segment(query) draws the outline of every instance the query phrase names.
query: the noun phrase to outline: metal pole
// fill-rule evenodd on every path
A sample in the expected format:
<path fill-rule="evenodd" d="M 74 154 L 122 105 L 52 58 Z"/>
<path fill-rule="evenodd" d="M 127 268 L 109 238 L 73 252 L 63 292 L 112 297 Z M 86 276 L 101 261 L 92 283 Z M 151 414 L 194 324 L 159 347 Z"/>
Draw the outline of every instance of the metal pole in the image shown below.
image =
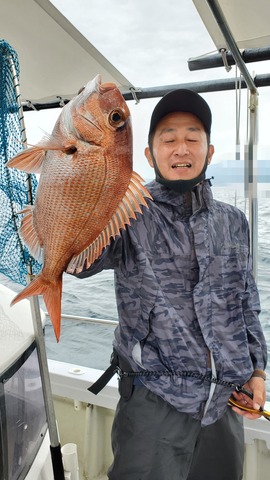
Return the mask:
<path fill-rule="evenodd" d="M 243 60 L 240 52 L 225 18 L 225 17 L 217 1 L 215 0 L 206 0 L 216 20 L 218 25 L 231 52 L 234 58 L 236 64 L 241 72 L 241 73 L 245 80 L 248 87 L 252 93 L 256 92 L 256 88 L 253 80 Z"/>
<path fill-rule="evenodd" d="M 188 59 L 188 66 L 190 71 L 194 71 L 206 69 L 210 69 L 218 67 L 224 67 L 224 63 L 223 58 L 220 52 L 216 53 L 203 56 L 191 58 Z M 270 47 L 262 47 L 264 48 L 245 49 L 241 54 L 242 60 L 246 63 L 256 62 L 268 60 L 270 59 Z M 229 66 L 235 65 L 235 61 L 230 51 L 225 52 L 226 61 Z"/>
<path fill-rule="evenodd" d="M 250 93 L 249 98 L 249 115 L 248 136 L 245 148 L 245 155 L 244 159 L 245 165 L 245 194 L 249 201 L 249 219 L 251 243 L 251 252 L 253 259 L 253 273 L 256 280 L 257 276 L 258 264 L 257 258 L 258 244 L 258 209 L 257 186 L 257 145 L 258 137 L 257 139 L 258 127 L 258 94 L 256 93 Z"/>
<path fill-rule="evenodd" d="M 36 296 L 30 298 L 30 303 L 34 330 L 40 369 L 42 384 L 44 400 L 47 418 L 51 446 L 50 447 L 53 471 L 55 480 L 65 480 L 60 443 L 59 441 L 51 387 L 46 352 L 44 337 L 39 304 L 38 297 Z M 16 99 L 18 107 L 23 143 L 26 149 L 26 132 L 19 88 L 19 83 L 14 62 L 11 56 L 8 58 L 11 71 L 13 78 L 13 83 L 16 95 Z M 27 174 L 28 202 L 32 204 L 33 202 L 31 182 L 31 177 Z M 33 278 L 31 264 L 28 267 L 28 283 Z"/>
<path fill-rule="evenodd" d="M 215 0 L 206 0 L 214 16 L 228 46 L 235 60 L 235 62 L 242 74 L 250 92 L 249 113 L 249 138 L 246 146 L 245 159 L 245 166 L 247 177 L 247 182 L 245 186 L 247 190 L 246 194 L 249 200 L 249 219 L 251 234 L 251 252 L 253 259 L 253 271 L 255 279 L 257 274 L 258 218 L 257 184 L 256 169 L 256 152 L 257 130 L 257 116 L 258 94 L 254 81 L 247 69 L 245 63 L 242 58 L 240 52 L 222 11 L 217 1 Z"/>
<path fill-rule="evenodd" d="M 134 100 L 134 93 L 138 100 L 144 99 L 148 99 L 152 98 L 161 97 L 167 93 L 175 89 L 183 88 L 190 89 L 199 93 L 218 92 L 231 90 L 235 90 L 235 78 L 223 78 L 225 79 L 212 80 L 208 80 L 196 82 L 191 82 L 176 84 L 154 87 L 150 87 L 134 89 L 133 93 L 130 91 L 125 91 L 121 93 L 127 101 Z M 270 86 L 270 74 L 259 74 L 254 79 L 254 84 L 259 87 Z M 247 88 L 245 80 L 241 79 L 240 83 L 242 88 Z M 40 104 L 34 106 L 38 109 L 42 109 L 44 107 Z M 26 105 L 23 109 L 27 110 Z M 58 105 L 53 105 L 59 107 L 59 103 Z"/>
<path fill-rule="evenodd" d="M 172 90 L 180 88 L 185 88 L 193 90 L 199 93 L 215 92 L 226 91 L 235 89 L 235 78 L 226 78 L 224 79 L 210 80 L 167 85 L 154 87 L 134 88 L 132 90 L 122 90 L 121 92 L 126 101 L 135 100 L 134 96 L 138 100 L 161 97 Z M 59 100 L 54 102 L 54 100 L 46 103 L 32 102 L 22 102 L 23 111 L 41 110 L 59 108 L 60 106 Z M 270 86 L 270 74 L 260 74 L 255 77 L 254 80 L 256 87 L 263 87 Z M 247 88 L 246 82 L 241 78 L 241 88 Z M 70 101 L 66 98 L 64 101 L 65 104 Z"/>

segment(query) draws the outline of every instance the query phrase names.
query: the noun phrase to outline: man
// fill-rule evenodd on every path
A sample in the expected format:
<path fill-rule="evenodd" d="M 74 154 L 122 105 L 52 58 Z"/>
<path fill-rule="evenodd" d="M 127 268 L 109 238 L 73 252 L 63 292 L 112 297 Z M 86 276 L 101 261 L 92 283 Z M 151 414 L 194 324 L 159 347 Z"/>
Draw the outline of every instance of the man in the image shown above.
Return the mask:
<path fill-rule="evenodd" d="M 116 294 L 119 316 L 119 325 L 115 331 L 114 362 L 120 365 L 120 398 L 112 430 L 112 442 L 114 461 L 108 472 L 109 480 L 241 480 L 243 467 L 243 438 L 242 415 L 257 419 L 257 414 L 243 412 L 236 407 L 228 407 L 228 401 L 236 386 L 243 386 L 254 395 L 253 401 L 242 393 L 233 393 L 238 402 L 257 408 L 265 403 L 264 371 L 266 364 L 266 345 L 258 318 L 260 307 L 257 289 L 253 278 L 249 248 L 249 233 L 247 221 L 243 213 L 233 206 L 213 200 L 210 181 L 205 179 L 205 173 L 214 153 L 214 147 L 210 144 L 211 112 L 203 98 L 190 90 L 179 89 L 168 93 L 159 101 L 152 114 L 149 133 L 149 144 L 145 151 L 148 161 L 155 171 L 156 179 L 147 186 L 153 198 L 148 208 L 117 237 L 90 268 L 78 276 L 92 275 L 105 268 L 114 268 Z"/>

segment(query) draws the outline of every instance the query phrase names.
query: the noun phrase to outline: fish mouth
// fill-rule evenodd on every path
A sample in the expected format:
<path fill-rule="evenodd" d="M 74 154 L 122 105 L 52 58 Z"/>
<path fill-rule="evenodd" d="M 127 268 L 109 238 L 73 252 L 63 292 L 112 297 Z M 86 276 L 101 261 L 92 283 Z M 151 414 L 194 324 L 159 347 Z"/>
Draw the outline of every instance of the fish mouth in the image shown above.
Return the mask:
<path fill-rule="evenodd" d="M 191 164 L 187 162 L 188 163 L 176 163 L 172 165 L 172 167 L 173 169 L 178 168 L 191 168 Z"/>
<path fill-rule="evenodd" d="M 78 92 L 78 95 L 82 93 L 86 96 L 87 95 L 88 95 L 92 92 L 96 92 L 101 95 L 116 88 L 117 88 L 116 84 L 112 82 L 106 82 L 102 83 L 102 78 L 100 74 L 98 74 L 94 79 L 84 86 L 81 87 Z"/>
<path fill-rule="evenodd" d="M 116 84 L 111 82 L 108 82 L 100 84 L 98 90 L 100 94 L 104 94 L 105 93 L 116 88 Z"/>
<path fill-rule="evenodd" d="M 112 82 L 106 82 L 102 83 L 102 79 L 100 74 L 98 74 L 95 78 L 95 86 L 96 90 L 99 94 L 103 94 L 107 92 L 116 88 L 116 84 Z"/>

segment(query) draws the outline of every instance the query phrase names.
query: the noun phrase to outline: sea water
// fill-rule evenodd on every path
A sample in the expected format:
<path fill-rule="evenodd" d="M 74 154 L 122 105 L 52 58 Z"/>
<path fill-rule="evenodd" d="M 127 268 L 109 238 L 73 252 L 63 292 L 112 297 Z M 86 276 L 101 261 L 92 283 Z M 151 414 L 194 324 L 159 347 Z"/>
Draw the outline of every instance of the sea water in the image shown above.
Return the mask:
<path fill-rule="evenodd" d="M 56 342 L 51 322 L 47 320 L 45 330 L 45 339 L 48 358 L 68 362 L 80 366 L 92 367 L 103 370 L 108 367 L 112 350 L 112 344 L 115 326 L 114 325 L 86 323 L 80 320 L 63 319 L 61 327 L 61 335 L 59 343 Z M 118 320 L 114 289 L 114 271 L 108 270 L 89 278 L 81 279 L 65 274 L 63 281 L 62 313 L 82 317 L 90 317 L 100 319 Z M 259 199 L 258 220 L 258 271 L 257 282 L 260 294 L 261 304 L 261 312 L 260 317 L 270 354 L 270 274 L 269 270 L 270 264 L 270 202 L 265 189 L 261 187 L 258 194 Z M 238 206 L 248 217 L 247 204 L 241 185 L 233 187 L 213 187 L 213 193 L 215 198 Z M 270 399 L 270 361 L 267 370 L 268 374 L 267 387 L 269 401 Z M 21 287 L 16 285 L 14 290 L 19 291 Z M 41 298 L 41 307 L 45 309 Z M 4 283 L 1 276 L 0 281 Z"/>

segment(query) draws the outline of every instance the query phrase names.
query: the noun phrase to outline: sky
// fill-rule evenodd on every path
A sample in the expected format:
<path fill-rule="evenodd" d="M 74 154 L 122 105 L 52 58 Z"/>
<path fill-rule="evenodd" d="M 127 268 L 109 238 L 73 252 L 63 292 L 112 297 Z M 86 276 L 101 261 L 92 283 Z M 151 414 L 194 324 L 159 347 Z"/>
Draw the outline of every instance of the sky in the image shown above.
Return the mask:
<path fill-rule="evenodd" d="M 202 22 L 191 0 L 120 0 L 50 0 L 97 49 L 136 87 L 148 87 L 170 85 L 202 81 L 212 79 L 230 78 L 235 76 L 235 67 L 228 73 L 224 67 L 191 72 L 188 67 L 187 59 L 218 51 L 215 45 Z M 213 116 L 212 141 L 215 147 L 214 163 L 234 158 L 235 154 L 236 124 L 236 97 L 234 91 L 202 94 L 210 106 Z M 141 100 L 138 105 L 134 101 L 128 102 L 132 117 L 134 145 L 134 169 L 146 179 L 153 178 L 153 171 L 148 165 L 144 155 L 150 118 L 153 109 L 158 99 Z M 269 135 L 269 113 L 267 108 L 270 103 L 270 87 L 262 87 L 259 91 L 259 141 L 258 158 L 266 159 L 270 158 Z M 60 112 L 57 108 L 55 111 L 32 112 L 26 113 L 25 118 L 29 143 L 36 143 L 43 135 L 45 131 L 50 132 Z M 243 89 L 241 93 L 240 126 L 241 154 L 242 158 L 246 139 L 247 117 L 247 90 Z M 246 65 L 251 74 L 267 73 L 269 69 L 269 61 Z"/>

